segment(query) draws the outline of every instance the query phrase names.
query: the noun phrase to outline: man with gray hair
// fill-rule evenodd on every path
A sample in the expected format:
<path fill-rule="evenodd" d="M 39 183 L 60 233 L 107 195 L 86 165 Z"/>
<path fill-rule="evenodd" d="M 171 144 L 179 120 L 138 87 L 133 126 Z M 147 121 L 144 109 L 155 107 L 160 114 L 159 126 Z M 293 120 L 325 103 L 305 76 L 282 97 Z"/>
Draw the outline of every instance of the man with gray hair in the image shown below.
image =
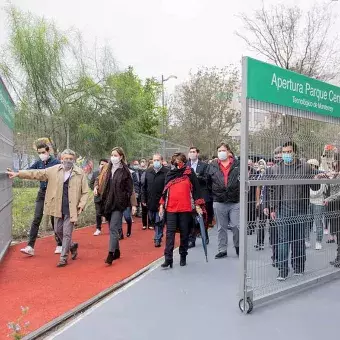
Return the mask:
<path fill-rule="evenodd" d="M 76 259 L 78 252 L 78 244 L 72 242 L 72 234 L 74 225 L 77 221 L 78 217 L 85 207 L 88 197 L 88 182 L 85 174 L 82 169 L 75 165 L 75 152 L 69 149 L 65 149 L 61 155 L 61 164 L 49 168 L 38 170 L 22 170 L 17 173 L 13 172 L 8 169 L 7 173 L 11 179 L 17 177 L 25 179 L 44 181 L 48 181 L 48 185 L 45 199 L 44 214 L 55 217 L 55 232 L 62 241 L 62 250 L 59 262 L 56 267 L 63 267 L 67 265 L 68 255 L 71 250 L 72 260 Z"/>

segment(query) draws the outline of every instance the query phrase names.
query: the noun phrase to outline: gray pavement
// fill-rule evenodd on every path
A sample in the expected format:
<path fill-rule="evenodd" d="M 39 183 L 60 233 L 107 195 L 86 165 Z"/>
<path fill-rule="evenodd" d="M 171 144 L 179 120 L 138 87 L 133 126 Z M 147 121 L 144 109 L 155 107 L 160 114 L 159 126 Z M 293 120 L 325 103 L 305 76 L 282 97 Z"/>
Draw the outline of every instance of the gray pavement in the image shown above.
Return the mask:
<path fill-rule="evenodd" d="M 216 230 L 211 232 L 211 243 L 208 247 L 209 253 L 209 263 L 205 262 L 199 239 L 194 249 L 190 250 L 187 267 L 179 267 L 179 257 L 175 258 L 174 268 L 166 270 L 156 269 L 134 284 L 88 313 L 75 323 L 56 334 L 53 338 L 57 340 L 80 339 L 143 340 L 201 340 L 228 339 L 235 340 L 256 339 L 267 340 L 306 339 L 311 340 L 330 337 L 338 338 L 338 324 L 332 320 L 340 312 L 340 281 L 334 281 L 293 296 L 285 298 L 261 307 L 255 307 L 251 315 L 242 315 L 238 308 L 238 261 L 234 249 L 230 247 L 228 259 L 214 260 L 216 249 Z"/>

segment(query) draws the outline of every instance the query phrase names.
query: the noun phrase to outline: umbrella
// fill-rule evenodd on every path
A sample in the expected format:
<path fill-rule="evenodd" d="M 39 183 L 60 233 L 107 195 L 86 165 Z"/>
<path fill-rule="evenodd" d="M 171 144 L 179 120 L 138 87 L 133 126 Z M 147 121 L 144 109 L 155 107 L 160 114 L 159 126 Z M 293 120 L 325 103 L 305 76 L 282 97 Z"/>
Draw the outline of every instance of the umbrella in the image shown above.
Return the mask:
<path fill-rule="evenodd" d="M 202 215 L 198 214 L 196 218 L 197 221 L 200 227 L 201 236 L 202 240 L 202 243 L 206 259 L 206 262 L 208 262 L 207 245 L 207 240 L 206 236 L 205 227 Z"/>

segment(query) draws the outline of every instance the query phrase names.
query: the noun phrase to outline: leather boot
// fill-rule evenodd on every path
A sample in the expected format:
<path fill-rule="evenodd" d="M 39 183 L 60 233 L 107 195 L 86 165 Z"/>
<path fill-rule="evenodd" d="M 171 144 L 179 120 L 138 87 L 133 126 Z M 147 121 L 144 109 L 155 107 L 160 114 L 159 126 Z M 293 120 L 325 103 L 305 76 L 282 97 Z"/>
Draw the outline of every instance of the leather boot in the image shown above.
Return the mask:
<path fill-rule="evenodd" d="M 186 266 L 186 255 L 181 255 L 180 258 L 180 266 Z"/>

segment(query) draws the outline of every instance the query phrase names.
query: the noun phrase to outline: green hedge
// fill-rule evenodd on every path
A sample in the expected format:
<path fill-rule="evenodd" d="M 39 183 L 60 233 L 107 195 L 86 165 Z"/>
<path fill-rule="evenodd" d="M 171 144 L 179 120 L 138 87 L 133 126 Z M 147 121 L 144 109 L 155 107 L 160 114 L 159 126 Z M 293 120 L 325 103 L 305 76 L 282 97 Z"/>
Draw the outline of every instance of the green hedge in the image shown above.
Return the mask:
<path fill-rule="evenodd" d="M 40 184 L 38 181 L 32 180 L 26 180 L 18 178 L 15 178 L 13 182 L 13 188 L 39 188 Z"/>
<path fill-rule="evenodd" d="M 33 219 L 35 206 L 35 202 L 38 190 L 38 188 L 26 187 L 13 187 L 13 219 L 12 232 L 13 238 L 19 240 L 27 238 L 29 233 L 31 223 Z M 95 207 L 93 201 L 93 193 L 91 192 L 86 208 L 80 217 L 77 224 L 77 228 L 90 225 L 95 224 Z M 44 216 L 43 220 L 40 227 L 40 234 L 52 232 L 52 228 L 48 217 Z"/>

